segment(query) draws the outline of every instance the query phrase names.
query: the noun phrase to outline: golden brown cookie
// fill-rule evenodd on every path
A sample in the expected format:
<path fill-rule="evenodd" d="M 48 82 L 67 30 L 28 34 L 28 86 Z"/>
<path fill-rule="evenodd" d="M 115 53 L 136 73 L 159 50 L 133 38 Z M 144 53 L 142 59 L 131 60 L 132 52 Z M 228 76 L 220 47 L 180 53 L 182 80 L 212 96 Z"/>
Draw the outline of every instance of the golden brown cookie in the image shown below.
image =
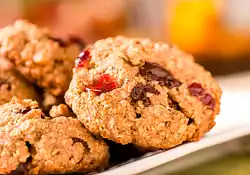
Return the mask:
<path fill-rule="evenodd" d="M 125 144 L 132 143 L 145 148 L 170 148 L 189 140 L 196 140 L 200 138 L 214 126 L 214 116 L 220 112 L 220 104 L 221 90 L 218 84 L 206 70 L 195 62 L 192 56 L 181 51 L 177 48 L 162 42 L 154 42 L 148 39 L 136 38 L 128 38 L 121 36 L 117 37 L 100 40 L 89 46 L 81 53 L 76 61 L 73 78 L 70 87 L 65 96 L 66 103 L 71 106 L 73 111 L 85 126 L 92 132 L 115 142 Z"/>
<path fill-rule="evenodd" d="M 61 104 L 57 106 L 56 105 L 52 106 L 52 107 L 49 112 L 49 116 L 53 118 L 63 116 L 67 117 L 71 117 L 75 116 L 70 110 L 67 105 L 63 104 Z"/>
<path fill-rule="evenodd" d="M 11 102 L 0 106 L 0 174 L 6 174 L 14 172 L 21 168 L 28 172 L 31 174 L 41 174 L 46 173 L 51 174 L 61 174 L 79 172 L 87 172 L 102 168 L 107 165 L 109 156 L 108 147 L 103 140 L 95 138 L 91 133 L 86 130 L 79 121 L 70 117 L 58 117 L 54 119 L 45 119 L 45 117 L 37 103 L 31 100 L 21 100 L 14 97 Z"/>
<path fill-rule="evenodd" d="M 35 25 L 23 20 L 18 20 L 12 25 L 6 27 L 0 30 L 0 56 L 4 57 L 13 63 L 18 71 L 29 80 L 34 83 L 48 91 L 52 94 L 56 96 L 63 95 L 67 89 L 72 75 L 72 69 L 74 60 L 79 53 L 80 49 L 82 46 L 81 42 L 75 38 L 71 38 L 70 37 L 68 41 L 64 41 L 58 38 L 53 37 L 47 29 L 43 28 L 39 28 Z"/>
<path fill-rule="evenodd" d="M 8 102 L 11 100 L 13 96 L 16 96 L 23 99 L 28 98 L 39 101 L 39 96 L 36 91 L 33 85 L 21 76 L 20 75 L 9 63 L 4 60 L 5 59 L 0 58 L 0 105 Z"/>
<path fill-rule="evenodd" d="M 59 104 L 64 103 L 64 95 L 56 96 L 47 91 L 44 91 L 43 94 L 42 106 L 45 111 L 47 112 L 53 107 L 51 106 L 61 105 Z"/>

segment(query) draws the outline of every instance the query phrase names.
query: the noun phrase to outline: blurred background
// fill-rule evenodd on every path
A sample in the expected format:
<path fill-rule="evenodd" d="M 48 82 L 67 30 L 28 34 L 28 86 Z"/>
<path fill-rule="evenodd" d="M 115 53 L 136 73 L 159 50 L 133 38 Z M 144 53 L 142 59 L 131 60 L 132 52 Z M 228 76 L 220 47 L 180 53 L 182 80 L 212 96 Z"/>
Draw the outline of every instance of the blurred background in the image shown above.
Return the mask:
<path fill-rule="evenodd" d="M 80 37 L 87 43 L 91 43 L 99 39 L 120 34 L 131 36 L 148 37 L 157 40 L 162 40 L 178 46 L 182 49 L 194 55 L 196 60 L 215 75 L 216 75 L 224 90 L 235 86 L 238 92 L 240 87 L 246 87 L 249 92 L 250 83 L 246 85 L 250 78 L 250 0 L 7 0 L 0 0 L 0 27 L 10 24 L 18 18 L 25 18 L 32 22 L 42 26 L 50 27 L 55 36 L 66 38 L 70 35 L 74 35 Z M 229 79 L 225 79 L 223 75 L 231 74 L 237 72 L 244 72 L 233 76 Z M 248 153 L 247 163 L 242 165 L 249 167 L 250 157 Z M 233 168 L 234 163 L 225 166 L 232 166 Z M 200 161 L 201 154 L 198 155 Z M 219 152 L 226 147 L 223 147 Z"/>
<path fill-rule="evenodd" d="M 65 37 L 69 35 L 76 35 L 80 37 L 88 43 L 90 43 L 102 38 L 119 34 L 131 36 L 145 36 L 157 40 L 163 40 L 177 45 L 182 49 L 193 54 L 198 62 L 202 64 L 214 74 L 223 74 L 246 70 L 250 69 L 250 9 L 249 11 L 250 4 L 250 0 L 125 0 L 25 0 L 10 0 L 8 1 L 0 0 L 0 28 L 13 22 L 16 18 L 26 18 L 32 22 L 44 26 L 48 26 L 56 36 Z"/>

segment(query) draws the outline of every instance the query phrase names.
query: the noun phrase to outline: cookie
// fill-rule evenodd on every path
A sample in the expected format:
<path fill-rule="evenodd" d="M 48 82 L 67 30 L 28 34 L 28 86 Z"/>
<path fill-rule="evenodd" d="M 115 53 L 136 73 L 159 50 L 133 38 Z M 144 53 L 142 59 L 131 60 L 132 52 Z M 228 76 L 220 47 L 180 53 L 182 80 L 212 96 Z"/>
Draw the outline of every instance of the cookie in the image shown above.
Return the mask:
<path fill-rule="evenodd" d="M 54 95 L 47 91 L 43 91 L 42 93 L 43 93 L 42 105 L 43 109 L 47 112 L 53 107 L 51 106 L 61 105 L 59 104 L 64 103 L 64 97 L 63 95 L 57 96 Z"/>
<path fill-rule="evenodd" d="M 28 98 L 33 99 L 38 101 L 40 100 L 39 96 L 36 91 L 33 85 L 21 76 L 20 75 L 18 72 L 13 69 L 12 65 L 5 61 L 4 59 L 0 58 L 0 104 L 3 104 L 8 102 L 13 98 L 11 97 L 16 96 L 23 99 Z"/>
<path fill-rule="evenodd" d="M 89 46 L 81 53 L 76 61 L 73 78 L 71 82 L 69 90 L 65 93 L 65 101 L 72 109 L 79 119 L 85 126 L 89 130 L 94 133 L 118 143 L 125 144 L 132 143 L 144 148 L 151 149 L 161 148 L 165 149 L 173 147 L 182 143 L 185 141 L 198 140 L 215 125 L 214 119 L 220 110 L 220 99 L 222 91 L 217 83 L 207 71 L 201 66 L 195 63 L 192 56 L 180 50 L 176 47 L 162 42 L 154 42 L 148 39 L 138 38 L 128 38 L 121 36 L 100 40 Z"/>
<path fill-rule="evenodd" d="M 49 116 L 53 118 L 62 116 L 69 117 L 74 117 L 74 115 L 70 110 L 67 105 L 63 104 L 58 105 L 56 106 L 57 105 L 52 106 L 52 107 L 49 112 Z"/>
<path fill-rule="evenodd" d="M 21 100 L 14 97 L 11 102 L 0 106 L 0 113 L 1 117 L 0 124 L 0 174 L 6 174 L 15 172 L 21 169 L 31 174 L 61 174 L 79 172 L 87 172 L 105 167 L 107 164 L 109 155 L 108 151 L 108 147 L 103 140 L 96 138 L 82 126 L 81 122 L 70 117 L 63 117 L 63 116 L 52 119 L 44 119 L 46 118 L 36 102 L 29 100 Z"/>
<path fill-rule="evenodd" d="M 64 41 L 58 38 L 53 37 L 50 33 L 46 28 L 40 28 L 35 25 L 23 20 L 17 20 L 14 24 L 6 27 L 0 30 L 0 56 L 4 57 L 13 63 L 18 71 L 30 81 L 36 84 L 40 87 L 45 89 L 55 96 L 58 96 L 64 94 L 68 87 L 72 74 L 72 69 L 74 60 L 79 53 L 83 45 L 78 39 L 70 37 L 68 41 Z"/>

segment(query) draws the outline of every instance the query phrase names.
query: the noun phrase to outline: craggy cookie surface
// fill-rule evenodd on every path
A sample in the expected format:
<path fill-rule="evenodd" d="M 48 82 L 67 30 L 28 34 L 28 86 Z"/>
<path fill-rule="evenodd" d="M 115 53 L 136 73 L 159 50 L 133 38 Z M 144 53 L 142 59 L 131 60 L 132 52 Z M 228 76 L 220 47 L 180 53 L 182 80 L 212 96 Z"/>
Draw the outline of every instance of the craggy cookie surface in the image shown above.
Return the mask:
<path fill-rule="evenodd" d="M 46 89 L 52 94 L 56 96 L 62 95 L 67 89 L 72 76 L 72 69 L 74 62 L 75 57 L 79 54 L 81 46 L 81 42 L 74 38 L 70 38 L 67 42 L 60 39 L 52 37 L 47 29 L 43 28 L 39 28 L 35 25 L 23 20 L 18 20 L 12 25 L 6 27 L 0 30 L 0 56 L 4 57 L 12 62 L 22 75 L 23 75 L 29 80 L 35 83 L 42 88 Z"/>
<path fill-rule="evenodd" d="M 5 174 L 12 173 L 19 170 L 21 168 L 31 174 L 51 174 L 81 172 L 88 172 L 106 166 L 108 159 L 108 146 L 101 140 L 93 137 L 82 125 L 79 121 L 70 117 L 58 117 L 54 119 L 47 119 L 39 108 L 36 102 L 29 100 L 20 100 L 14 97 L 11 102 L 0 106 L 0 174 Z"/>
<path fill-rule="evenodd" d="M 31 83 L 26 80 L 22 77 L 20 75 L 17 71 L 13 69 L 11 65 L 8 64 L 4 59 L 0 58 L 0 105 L 8 102 L 13 98 L 11 97 L 16 96 L 23 99 L 28 98 L 30 99 L 39 100 L 39 96 L 35 90 L 35 89 Z"/>
<path fill-rule="evenodd" d="M 214 120 L 215 116 L 220 110 L 220 104 L 221 90 L 219 86 L 212 77 L 210 73 L 194 62 L 193 57 L 181 51 L 177 48 L 162 42 L 154 42 L 148 39 L 134 38 L 128 38 L 121 36 L 100 40 L 86 48 L 79 56 L 75 62 L 74 74 L 70 87 L 65 96 L 66 103 L 71 106 L 73 111 L 81 121 L 90 131 L 103 137 L 122 144 L 132 143 L 147 148 L 170 148 L 189 140 L 197 140 L 212 128 L 215 124 Z"/>

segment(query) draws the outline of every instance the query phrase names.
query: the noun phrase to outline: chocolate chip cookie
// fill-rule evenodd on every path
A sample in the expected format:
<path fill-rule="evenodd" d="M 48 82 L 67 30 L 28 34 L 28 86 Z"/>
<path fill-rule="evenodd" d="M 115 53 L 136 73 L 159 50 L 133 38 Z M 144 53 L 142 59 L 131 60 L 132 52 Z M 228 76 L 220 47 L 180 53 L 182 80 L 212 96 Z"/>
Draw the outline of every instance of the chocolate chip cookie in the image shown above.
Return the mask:
<path fill-rule="evenodd" d="M 18 71 L 29 80 L 34 83 L 48 91 L 53 95 L 58 96 L 64 94 L 67 89 L 72 76 L 72 69 L 74 60 L 79 53 L 83 45 L 77 38 L 70 37 L 68 41 L 64 41 L 61 39 L 53 37 L 50 33 L 46 28 L 40 28 L 35 25 L 23 20 L 18 20 L 12 25 L 6 27 L 0 30 L 0 56 L 4 57 L 13 63 Z"/>
<path fill-rule="evenodd" d="M 0 174 L 14 173 L 21 170 L 29 173 L 30 174 L 61 174 L 79 172 L 88 172 L 97 169 L 102 168 L 107 165 L 109 155 L 108 151 L 108 147 L 103 140 L 96 138 L 89 132 L 82 125 L 79 121 L 70 117 L 63 117 L 63 116 L 52 119 L 46 119 L 46 118 L 36 102 L 29 100 L 21 100 L 14 97 L 11 102 L 0 106 Z"/>
<path fill-rule="evenodd" d="M 16 96 L 23 99 L 28 98 L 39 101 L 39 96 L 36 91 L 33 85 L 22 77 L 17 71 L 13 69 L 12 65 L 10 64 L 5 60 L 1 58 L 0 59 L 0 104 L 3 104 L 10 101 L 14 95 L 15 96 Z"/>
<path fill-rule="evenodd" d="M 148 39 L 138 38 L 128 38 L 121 36 L 100 40 L 86 48 L 79 56 L 75 62 L 74 74 L 69 89 L 66 93 L 65 98 L 66 103 L 71 106 L 73 111 L 81 122 L 92 132 L 106 138 L 118 143 L 125 144 L 132 143 L 142 147 L 151 149 L 164 148 L 170 148 L 180 144 L 185 141 L 198 140 L 215 125 L 214 119 L 220 110 L 220 99 L 222 91 L 217 83 L 212 77 L 210 73 L 201 66 L 195 63 L 192 56 L 180 50 L 176 47 L 162 42 L 154 42 Z"/>

